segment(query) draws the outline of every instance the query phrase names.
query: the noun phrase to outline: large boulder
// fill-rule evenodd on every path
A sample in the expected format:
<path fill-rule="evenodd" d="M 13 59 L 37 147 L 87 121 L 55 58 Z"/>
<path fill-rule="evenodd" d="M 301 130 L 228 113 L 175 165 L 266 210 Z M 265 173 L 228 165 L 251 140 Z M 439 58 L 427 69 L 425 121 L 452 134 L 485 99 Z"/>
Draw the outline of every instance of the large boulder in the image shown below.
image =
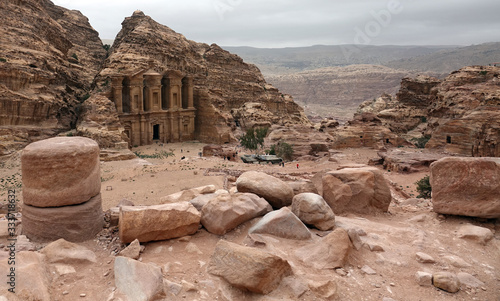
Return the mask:
<path fill-rule="evenodd" d="M 246 247 L 222 240 L 217 243 L 208 267 L 208 272 L 214 275 L 220 276 L 232 285 L 238 288 L 261 294 L 267 294 L 277 288 L 284 277 L 292 275 L 292 270 L 288 262 L 277 256 L 254 248 Z"/>
<path fill-rule="evenodd" d="M 120 208 L 119 227 L 119 235 L 122 243 L 129 243 L 136 239 L 142 242 L 165 240 L 194 234 L 198 229 L 201 217 L 200 213 L 193 205 L 188 202 L 166 204 L 150 206 L 124 206 Z"/>
<path fill-rule="evenodd" d="M 322 178 L 323 190 L 323 197 L 336 214 L 349 213 L 359 213 L 363 214 L 377 212 L 386 212 L 392 199 L 389 186 L 381 171 L 373 167 L 364 167 L 360 168 L 347 168 L 326 173 Z"/>
<path fill-rule="evenodd" d="M 194 198 L 189 201 L 197 210 L 201 212 L 202 209 L 204 205 L 205 205 L 212 200 L 215 199 L 221 195 L 229 195 L 229 191 L 221 189 L 219 190 L 218 190 L 214 193 L 203 194 L 198 196 Z"/>
<path fill-rule="evenodd" d="M 253 193 L 267 200 L 273 208 L 278 209 L 291 204 L 294 193 L 293 189 L 285 182 L 279 179 L 262 172 L 253 171 L 249 171 L 244 173 L 237 179 L 236 184 L 237 190 L 240 192 L 244 192 Z"/>
<path fill-rule="evenodd" d="M 314 184 L 311 180 L 303 180 L 299 181 L 287 182 L 293 190 L 295 195 L 297 195 L 303 193 L 318 193 L 318 191 Z"/>
<path fill-rule="evenodd" d="M 249 229 L 249 233 L 267 234 L 288 239 L 305 240 L 311 238 L 311 233 L 307 227 L 302 222 L 288 207 L 284 207 L 279 210 L 268 213 L 257 223 Z"/>
<path fill-rule="evenodd" d="M 312 193 L 302 193 L 297 195 L 293 198 L 292 205 L 292 212 L 303 222 L 307 225 L 311 225 L 319 229 L 324 231 L 333 229 L 335 226 L 335 216 L 332 210 L 326 202 L 320 195 Z"/>
<path fill-rule="evenodd" d="M 141 301 L 147 301 L 156 300 L 163 295 L 163 278 L 161 268 L 152 264 L 143 263 L 126 257 L 119 256 L 115 258 L 114 267 L 115 284 L 119 291 L 125 294 L 130 300 Z"/>
<path fill-rule="evenodd" d="M 23 150 L 21 157 L 23 180 L 23 204 L 39 207 L 56 207 L 70 205 L 81 204 L 98 195 L 101 187 L 99 153 L 99 146 L 95 141 L 88 138 L 78 137 L 58 137 L 36 142 L 29 145 Z"/>
<path fill-rule="evenodd" d="M 45 241 L 53 241 L 61 238 L 73 242 L 80 242 L 94 238 L 103 229 L 104 219 L 104 214 L 102 210 L 101 199 L 101 195 L 99 194 L 82 204 L 70 206 L 41 208 L 23 204 L 22 209 L 22 220 L 23 232 L 30 240 L 42 242 Z"/>
<path fill-rule="evenodd" d="M 295 253 L 298 258 L 305 263 L 317 269 L 333 269 L 343 267 L 346 262 L 351 249 L 351 244 L 347 231 L 341 228 L 337 228 L 337 229 L 313 245 L 307 245 L 297 250 Z"/>
<path fill-rule="evenodd" d="M 479 158 L 447 157 L 431 164 L 431 169 L 430 182 L 432 189 L 432 201 L 434 211 L 438 213 L 486 218 L 500 218 L 500 175 L 500 158 Z"/>
<path fill-rule="evenodd" d="M 207 203 L 201 210 L 201 223 L 208 231 L 214 234 L 222 235 L 247 221 L 256 217 L 261 216 L 273 210 L 272 209 L 268 202 L 264 199 L 254 194 L 248 193 L 238 193 L 234 195 L 221 195 Z"/>

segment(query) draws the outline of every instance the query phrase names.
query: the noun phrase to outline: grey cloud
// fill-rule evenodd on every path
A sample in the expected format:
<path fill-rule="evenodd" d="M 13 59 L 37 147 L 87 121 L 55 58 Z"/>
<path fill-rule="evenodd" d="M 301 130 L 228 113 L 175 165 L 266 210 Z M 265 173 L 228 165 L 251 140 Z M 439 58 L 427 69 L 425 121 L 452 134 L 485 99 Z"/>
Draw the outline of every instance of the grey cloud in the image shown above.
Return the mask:
<path fill-rule="evenodd" d="M 169 1 L 145 0 L 141 2 L 126 0 L 119 2 L 112 0 L 101 2 L 85 0 L 55 0 L 55 3 L 64 2 L 63 6 L 81 10 L 89 19 L 93 27 L 100 32 L 101 38 L 113 38 L 121 28 L 121 22 L 136 9 L 140 9 L 160 23 L 166 25 L 192 39 L 197 41 L 222 45 L 243 45 L 259 47 L 272 47 L 305 46 L 317 44 L 338 44 L 353 43 L 357 33 L 355 28 L 364 31 L 366 26 L 375 20 L 372 14 L 387 9 L 388 2 L 396 0 L 357 0 L 347 1 L 325 0 L 277 0 L 273 1 L 253 0 L 173 0 Z M 500 8 L 500 1 L 496 0 L 399 0 L 403 8 L 401 13 L 392 15 L 389 25 L 380 27 L 380 33 L 369 39 L 372 45 L 390 44 L 444 44 L 465 45 L 493 41 L 500 41 L 500 19 L 498 15 Z"/>

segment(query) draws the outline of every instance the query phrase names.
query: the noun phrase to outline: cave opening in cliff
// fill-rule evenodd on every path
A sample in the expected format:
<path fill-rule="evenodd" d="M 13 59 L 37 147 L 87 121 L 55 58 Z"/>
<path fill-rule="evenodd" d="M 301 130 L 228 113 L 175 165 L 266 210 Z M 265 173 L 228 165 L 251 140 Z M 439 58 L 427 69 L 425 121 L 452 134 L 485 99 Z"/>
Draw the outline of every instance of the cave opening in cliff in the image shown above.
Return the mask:
<path fill-rule="evenodd" d="M 446 142 L 449 144 L 451 144 L 452 143 L 451 136 L 447 136 L 446 138 Z"/>
<path fill-rule="evenodd" d="M 158 124 L 154 125 L 153 126 L 153 140 L 159 140 L 160 138 L 160 125 Z"/>

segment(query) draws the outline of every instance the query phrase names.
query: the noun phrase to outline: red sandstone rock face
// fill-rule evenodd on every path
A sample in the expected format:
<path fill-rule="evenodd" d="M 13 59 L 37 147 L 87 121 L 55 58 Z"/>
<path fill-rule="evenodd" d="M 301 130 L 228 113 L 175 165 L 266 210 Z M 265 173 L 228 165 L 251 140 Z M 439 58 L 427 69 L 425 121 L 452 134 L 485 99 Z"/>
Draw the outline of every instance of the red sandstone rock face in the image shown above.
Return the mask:
<path fill-rule="evenodd" d="M 434 211 L 439 213 L 479 217 L 486 218 L 500 218 L 500 158 L 471 158 L 449 157 L 440 160 L 431 164 L 431 170 L 430 183 L 432 187 L 432 199 Z"/>
<path fill-rule="evenodd" d="M 448 152 L 468 156 L 500 156 L 500 129 L 500 120 L 498 116 L 500 108 L 500 68 L 491 66 L 469 66 L 452 73 L 442 81 L 430 77 L 420 76 L 414 79 L 404 78 L 396 101 L 386 98 L 380 98 L 374 101 L 364 103 L 358 111 L 358 115 L 364 112 L 375 112 L 383 125 L 404 138 L 410 139 L 428 135 L 432 137 L 426 147 L 432 149 L 443 149 Z"/>
<path fill-rule="evenodd" d="M 124 132 L 124 129 L 120 122 L 114 103 L 106 97 L 97 94 L 92 96 L 81 105 L 79 117 L 77 125 L 77 135 L 91 138 L 97 142 L 100 148 L 114 148 L 116 144 L 124 141 L 128 142 L 128 138 Z"/>
<path fill-rule="evenodd" d="M 33 141 L 53 136 L 61 131 L 70 129 L 76 121 L 76 106 L 81 98 L 89 91 L 94 77 L 106 55 L 97 33 L 89 24 L 87 18 L 77 11 L 71 11 L 55 5 L 47 0 L 27 0 L 23 1 L 0 1 L 0 42 L 2 46 L 0 52 L 0 126 L 5 127 L 0 134 L 6 138 L 2 140 L 13 141 L 15 136 L 20 143 L 13 144 L 0 150 L 0 155 L 9 153 Z"/>
<path fill-rule="evenodd" d="M 274 87 L 266 83 L 257 67 L 247 64 L 239 57 L 224 50 L 215 44 L 209 45 L 191 41 L 167 27 L 156 22 L 138 10 L 132 16 L 125 19 L 122 29 L 116 38 L 109 57 L 98 77 L 96 85 L 107 92 L 111 92 L 105 85 L 111 81 L 109 77 L 118 74 L 129 74 L 152 65 L 156 72 L 163 73 L 169 70 L 177 70 L 184 74 L 194 76 L 194 105 L 196 109 L 196 138 L 202 141 L 221 143 L 234 141 L 233 131 L 237 126 L 250 127 L 256 123 L 279 124 L 310 124 L 301 108 L 288 96 L 282 94 Z M 257 106 L 244 106 L 250 102 L 258 104 Z"/>

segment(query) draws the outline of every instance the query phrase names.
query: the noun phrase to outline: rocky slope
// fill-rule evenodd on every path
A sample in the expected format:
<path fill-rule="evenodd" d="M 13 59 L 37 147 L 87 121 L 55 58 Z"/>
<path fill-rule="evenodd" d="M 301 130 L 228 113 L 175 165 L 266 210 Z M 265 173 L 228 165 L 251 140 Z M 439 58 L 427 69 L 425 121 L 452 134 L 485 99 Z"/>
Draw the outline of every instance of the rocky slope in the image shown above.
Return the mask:
<path fill-rule="evenodd" d="M 285 93 L 291 94 L 298 103 L 304 106 L 306 113 L 309 115 L 331 116 L 341 121 L 346 121 L 352 118 L 353 114 L 358 106 L 365 101 L 376 97 L 383 93 L 393 94 L 397 92 L 402 78 L 409 75 L 408 72 L 375 65 L 352 65 L 344 67 L 333 67 L 295 73 L 286 75 L 276 76 L 270 76 L 266 79 Z"/>
<path fill-rule="evenodd" d="M 77 119 L 77 107 L 90 90 L 93 78 L 106 54 L 97 33 L 90 25 L 87 18 L 77 11 L 71 11 L 55 5 L 49 0 L 36 1 L 32 0 L 2 1 L 0 5 L 0 17 L 2 21 L 0 28 L 0 107 L 0 155 L 8 154 L 30 142 L 73 128 Z"/>
<path fill-rule="evenodd" d="M 122 29 L 116 38 L 104 66 L 97 79 L 97 85 L 101 91 L 110 93 L 109 77 L 120 73 L 126 75 L 151 66 L 160 73 L 170 70 L 177 70 L 194 78 L 194 105 L 196 109 L 196 138 L 202 141 L 222 143 L 234 140 L 233 131 L 238 124 L 248 128 L 257 122 L 271 124 L 309 124 L 302 110 L 291 98 L 281 93 L 271 85 L 267 84 L 257 67 L 246 63 L 239 57 L 224 50 L 215 44 L 209 45 L 191 41 L 167 27 L 156 22 L 150 17 L 137 10 L 122 23 Z M 248 103 L 258 103 L 254 106 L 244 106 Z"/>
<path fill-rule="evenodd" d="M 468 156 L 500 156 L 500 91 L 500 67 L 488 66 L 469 66 L 452 73 L 442 81 L 435 78 L 422 76 L 413 79 L 409 78 L 404 78 L 400 90 L 395 99 L 387 97 L 364 103 L 357 113 L 371 112 L 376 114 L 391 131 L 401 134 L 408 139 L 430 136 L 430 140 L 425 148 L 440 148 L 448 152 Z"/>

